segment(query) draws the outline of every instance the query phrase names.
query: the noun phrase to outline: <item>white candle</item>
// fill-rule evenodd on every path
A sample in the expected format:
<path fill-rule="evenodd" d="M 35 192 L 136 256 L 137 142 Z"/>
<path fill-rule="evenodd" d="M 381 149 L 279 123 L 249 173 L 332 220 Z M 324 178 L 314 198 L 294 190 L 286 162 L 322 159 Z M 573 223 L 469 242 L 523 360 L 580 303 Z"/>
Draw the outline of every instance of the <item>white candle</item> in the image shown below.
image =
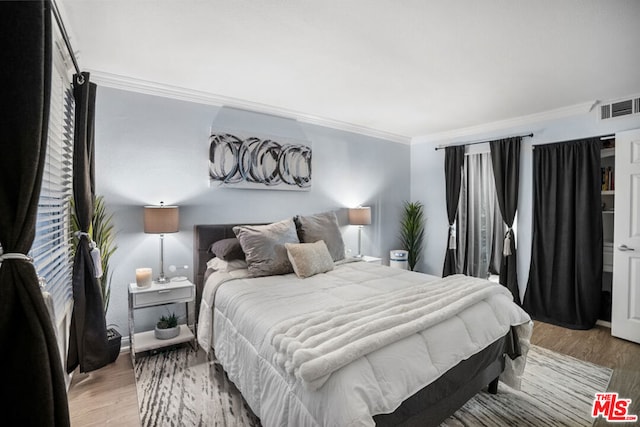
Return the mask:
<path fill-rule="evenodd" d="M 137 268 L 136 271 L 136 282 L 138 287 L 142 288 L 149 287 L 152 282 L 152 268 Z"/>

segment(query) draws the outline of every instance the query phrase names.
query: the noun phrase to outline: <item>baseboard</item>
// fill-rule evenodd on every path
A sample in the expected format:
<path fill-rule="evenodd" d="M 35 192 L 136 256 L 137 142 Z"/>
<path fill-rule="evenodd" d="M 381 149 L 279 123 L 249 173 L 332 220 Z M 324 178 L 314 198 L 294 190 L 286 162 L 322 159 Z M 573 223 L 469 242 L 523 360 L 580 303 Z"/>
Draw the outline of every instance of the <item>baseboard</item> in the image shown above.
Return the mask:
<path fill-rule="evenodd" d="M 597 320 L 596 325 L 602 326 L 607 328 L 611 329 L 611 322 L 602 320 Z"/>
<path fill-rule="evenodd" d="M 121 348 L 120 353 L 128 353 L 130 349 L 130 339 L 127 335 L 127 337 L 123 336 L 121 342 Z"/>

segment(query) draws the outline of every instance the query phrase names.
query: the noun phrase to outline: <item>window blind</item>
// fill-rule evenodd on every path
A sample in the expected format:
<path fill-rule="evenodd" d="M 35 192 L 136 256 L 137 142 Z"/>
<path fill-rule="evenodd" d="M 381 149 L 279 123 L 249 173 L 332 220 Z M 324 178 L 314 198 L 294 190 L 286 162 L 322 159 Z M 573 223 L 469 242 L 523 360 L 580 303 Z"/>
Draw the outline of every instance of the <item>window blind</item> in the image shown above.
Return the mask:
<path fill-rule="evenodd" d="M 44 279 L 45 290 L 53 296 L 56 324 L 62 320 L 72 300 L 72 238 L 70 234 L 70 223 L 71 219 L 70 202 L 72 195 L 72 164 L 73 160 L 74 102 L 70 81 L 60 49 L 54 49 L 52 73 L 51 100 L 46 159 L 38 208 L 35 239 L 30 254 L 33 258 L 38 276 Z"/>

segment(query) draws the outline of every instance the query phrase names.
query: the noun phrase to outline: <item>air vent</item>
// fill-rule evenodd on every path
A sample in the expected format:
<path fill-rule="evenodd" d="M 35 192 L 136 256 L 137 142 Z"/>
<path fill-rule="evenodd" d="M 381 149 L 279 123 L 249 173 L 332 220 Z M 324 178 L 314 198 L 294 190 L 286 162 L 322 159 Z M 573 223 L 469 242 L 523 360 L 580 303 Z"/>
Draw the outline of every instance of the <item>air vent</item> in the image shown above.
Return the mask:
<path fill-rule="evenodd" d="M 640 98 L 632 98 L 630 99 L 621 100 L 601 105 L 600 108 L 600 119 L 603 120 L 635 114 L 640 114 Z"/>

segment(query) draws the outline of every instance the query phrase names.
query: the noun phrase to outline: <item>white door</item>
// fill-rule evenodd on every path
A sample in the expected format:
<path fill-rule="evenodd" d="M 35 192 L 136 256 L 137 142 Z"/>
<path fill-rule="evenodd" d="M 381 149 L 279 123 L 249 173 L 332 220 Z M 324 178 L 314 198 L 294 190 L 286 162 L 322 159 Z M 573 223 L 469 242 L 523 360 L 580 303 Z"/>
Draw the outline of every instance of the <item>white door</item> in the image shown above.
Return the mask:
<path fill-rule="evenodd" d="M 614 247 L 612 298 L 612 335 L 628 340 L 640 343 L 640 129 L 616 133 L 615 146 L 615 194 Z"/>

